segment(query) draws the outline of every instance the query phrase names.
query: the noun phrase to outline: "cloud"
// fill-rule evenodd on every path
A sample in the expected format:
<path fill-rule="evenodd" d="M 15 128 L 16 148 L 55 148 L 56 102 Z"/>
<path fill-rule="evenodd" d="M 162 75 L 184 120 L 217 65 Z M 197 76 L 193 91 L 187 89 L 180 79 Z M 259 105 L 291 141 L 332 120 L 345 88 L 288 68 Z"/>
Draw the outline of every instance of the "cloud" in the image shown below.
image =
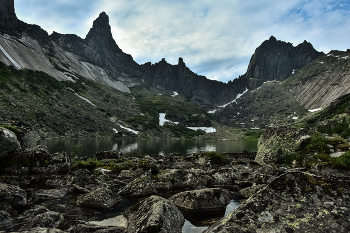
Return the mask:
<path fill-rule="evenodd" d="M 187 66 L 196 73 L 215 79 L 226 82 L 245 73 L 250 59 L 256 48 L 273 34 L 277 39 L 290 42 L 296 45 L 306 40 L 312 43 L 317 50 L 327 52 L 332 49 L 345 50 L 350 47 L 348 41 L 350 31 L 346 29 L 350 23 L 350 6 L 347 1 L 339 0 L 296 0 L 284 1 L 262 0 L 241 1 L 235 0 L 193 0 L 189 1 L 181 0 L 98 0 L 94 1 L 82 0 L 71 1 L 65 0 L 54 1 L 38 0 L 16 0 L 17 13 L 23 21 L 39 24 L 48 31 L 53 30 L 63 33 L 73 33 L 85 37 L 94 20 L 100 12 L 105 11 L 109 16 L 114 38 L 121 49 L 132 55 L 137 62 L 141 64 L 150 61 L 154 63 L 164 58 L 171 64 L 177 64 L 179 56 L 183 58 Z"/>

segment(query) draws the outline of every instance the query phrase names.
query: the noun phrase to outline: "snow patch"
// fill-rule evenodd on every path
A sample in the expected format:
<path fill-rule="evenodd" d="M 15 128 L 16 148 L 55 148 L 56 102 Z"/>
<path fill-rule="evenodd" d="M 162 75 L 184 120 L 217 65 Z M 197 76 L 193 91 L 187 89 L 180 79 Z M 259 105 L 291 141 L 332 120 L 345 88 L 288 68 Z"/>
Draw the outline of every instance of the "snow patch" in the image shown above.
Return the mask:
<path fill-rule="evenodd" d="M 129 128 L 125 127 L 121 125 L 120 126 L 121 128 L 126 129 L 126 130 L 135 134 L 138 134 L 138 131 L 133 130 Z"/>
<path fill-rule="evenodd" d="M 212 133 L 216 132 L 216 129 L 212 127 L 187 127 L 188 129 L 195 130 L 202 130 L 206 132 L 207 133 Z"/>
<path fill-rule="evenodd" d="M 307 110 L 310 112 L 314 112 L 322 110 L 322 108 L 319 108 L 315 109 Z"/>
<path fill-rule="evenodd" d="M 114 127 L 113 130 L 115 133 L 119 133 L 118 132 Z"/>
<path fill-rule="evenodd" d="M 293 120 L 296 120 L 300 117 L 293 117 Z"/>
<path fill-rule="evenodd" d="M 249 90 L 248 89 L 247 87 L 246 90 L 242 93 L 238 94 L 235 99 L 228 103 L 221 106 L 217 106 L 223 108 L 232 103 L 234 102 L 238 103 L 236 101 Z"/>
<path fill-rule="evenodd" d="M 75 93 L 78 97 L 84 100 L 88 103 L 95 107 L 97 107 L 97 106 L 87 99 L 81 96 L 76 93 Z"/>
<path fill-rule="evenodd" d="M 328 54 L 327 57 L 332 56 L 334 55 L 332 54 Z"/>
<path fill-rule="evenodd" d="M 218 110 L 216 109 L 208 111 L 209 114 L 212 114 L 216 112 Z"/>
<path fill-rule="evenodd" d="M 295 73 L 295 69 L 293 69 L 292 74 L 294 74 Z"/>
<path fill-rule="evenodd" d="M 171 96 L 174 97 L 179 95 L 177 91 L 176 93 L 175 90 Z"/>
<path fill-rule="evenodd" d="M 250 128 L 253 130 L 259 130 L 261 128 Z"/>
<path fill-rule="evenodd" d="M 165 121 L 166 122 L 170 122 L 175 124 L 179 124 L 179 122 L 173 122 L 169 120 L 166 120 L 165 118 L 166 114 L 164 113 L 159 113 L 159 124 L 160 126 L 164 126 Z"/>
<path fill-rule="evenodd" d="M 6 138 L 11 137 L 12 139 L 13 136 L 11 132 L 5 129 L 3 129 L 3 131 L 5 135 Z"/>

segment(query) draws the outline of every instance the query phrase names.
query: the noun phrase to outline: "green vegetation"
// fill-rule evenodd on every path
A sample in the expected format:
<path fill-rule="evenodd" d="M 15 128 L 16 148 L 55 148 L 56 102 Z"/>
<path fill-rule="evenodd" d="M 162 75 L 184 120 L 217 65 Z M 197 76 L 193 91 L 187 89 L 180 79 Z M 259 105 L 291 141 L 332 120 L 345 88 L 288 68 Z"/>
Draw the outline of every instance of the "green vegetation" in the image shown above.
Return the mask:
<path fill-rule="evenodd" d="M 159 131 L 160 129 L 158 118 L 159 117 L 154 117 L 142 115 L 136 115 L 126 120 L 126 122 L 132 126 L 133 128 L 137 128 L 141 126 L 142 128 L 151 130 L 154 129 Z"/>
<path fill-rule="evenodd" d="M 223 154 L 213 151 L 209 152 L 205 152 L 204 155 L 206 157 L 214 164 L 219 164 L 217 165 L 223 164 L 227 161 L 226 157 Z"/>
<path fill-rule="evenodd" d="M 344 117 L 339 121 L 335 121 L 330 125 L 318 127 L 320 128 L 318 130 L 322 133 L 330 134 L 332 135 L 336 134 L 339 135 L 344 138 L 349 138 L 350 136 L 350 129 L 349 127 L 350 123 L 350 119 L 345 117 Z"/>
<path fill-rule="evenodd" d="M 266 131 L 262 129 L 257 129 L 253 130 L 249 130 L 249 131 L 245 133 L 245 135 L 244 139 L 247 140 L 257 140 L 261 137 L 260 136 Z"/>
<path fill-rule="evenodd" d="M 17 127 L 15 126 L 8 125 L 4 124 L 5 125 L 0 125 L 0 127 L 5 128 L 15 133 L 17 133 L 19 131 Z"/>

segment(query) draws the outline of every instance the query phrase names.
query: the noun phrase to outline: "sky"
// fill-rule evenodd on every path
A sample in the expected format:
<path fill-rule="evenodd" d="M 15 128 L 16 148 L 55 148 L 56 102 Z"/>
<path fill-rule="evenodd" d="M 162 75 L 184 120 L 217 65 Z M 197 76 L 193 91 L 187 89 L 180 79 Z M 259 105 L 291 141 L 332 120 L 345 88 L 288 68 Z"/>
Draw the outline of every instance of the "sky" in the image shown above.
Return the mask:
<path fill-rule="evenodd" d="M 344 0 L 245 0 L 123 0 L 55 0 L 51 1 L 43 0 L 15 0 L 15 9 L 18 18 L 27 23 L 39 25 L 50 34 L 54 31 L 64 34 L 76 34 L 82 38 L 86 36 L 94 21 L 102 11 L 106 12 L 109 18 L 113 36 L 119 47 L 125 52 L 132 55 L 135 61 L 140 64 L 147 62 L 157 63 L 163 58 L 170 64 L 177 64 L 179 56 L 183 58 L 187 66 L 194 72 L 207 78 L 224 82 L 232 80 L 245 73 L 251 57 L 258 46 L 273 35 L 279 40 L 290 42 L 296 46 L 305 40 L 311 43 L 316 50 L 327 53 L 331 50 L 350 50 L 350 0 Z"/>

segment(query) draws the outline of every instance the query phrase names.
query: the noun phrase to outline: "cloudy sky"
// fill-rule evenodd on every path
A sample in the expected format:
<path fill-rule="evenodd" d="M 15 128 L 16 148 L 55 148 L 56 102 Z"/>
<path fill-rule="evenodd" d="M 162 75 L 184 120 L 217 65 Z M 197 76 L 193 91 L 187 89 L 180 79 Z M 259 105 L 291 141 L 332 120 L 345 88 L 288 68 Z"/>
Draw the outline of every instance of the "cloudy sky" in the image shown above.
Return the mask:
<path fill-rule="evenodd" d="M 37 24 L 50 33 L 54 31 L 65 34 L 76 34 L 84 39 L 94 21 L 103 10 L 109 15 L 113 36 L 119 46 L 123 51 L 132 55 L 135 61 L 141 64 L 149 61 L 153 63 L 157 62 L 164 58 L 171 64 L 177 64 L 179 56 L 183 58 L 185 63 L 191 70 L 208 78 L 226 82 L 246 73 L 250 58 L 258 46 L 272 35 L 279 40 L 290 42 L 295 46 L 306 40 L 312 43 L 316 50 L 327 53 L 331 50 L 343 50 L 350 49 L 350 4 L 348 0 L 283 0 L 279 1 L 271 0 L 219 0 L 73 0 L 15 0 L 15 7 L 18 18 L 30 24 Z"/>

